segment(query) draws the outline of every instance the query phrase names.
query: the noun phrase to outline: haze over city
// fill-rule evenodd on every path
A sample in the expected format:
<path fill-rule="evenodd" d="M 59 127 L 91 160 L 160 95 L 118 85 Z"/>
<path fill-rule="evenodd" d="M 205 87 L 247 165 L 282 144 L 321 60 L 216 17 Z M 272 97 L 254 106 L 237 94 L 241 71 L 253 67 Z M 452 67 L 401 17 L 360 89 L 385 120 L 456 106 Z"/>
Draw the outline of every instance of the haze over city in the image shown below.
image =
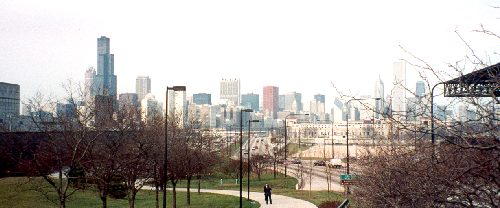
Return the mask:
<path fill-rule="evenodd" d="M 262 87 L 269 85 L 279 86 L 281 94 L 294 91 L 302 93 L 302 99 L 305 104 L 317 93 L 326 95 L 326 107 L 330 107 L 335 93 L 332 83 L 342 90 L 350 90 L 353 95 L 372 95 L 375 81 L 381 76 L 388 92 L 392 84 L 393 62 L 409 57 L 399 46 L 437 67 L 447 68 L 447 64 L 462 59 L 467 49 L 454 31 L 459 31 L 466 41 L 471 41 L 480 57 L 499 47 L 486 38 L 471 31 L 483 24 L 493 30 L 499 28 L 495 22 L 499 12 L 492 7 L 494 1 L 355 1 L 343 2 L 259 1 L 245 2 L 223 1 L 167 2 L 147 1 L 143 3 L 88 1 L 1 1 L 0 6 L 0 54 L 2 81 L 21 85 L 21 100 L 32 97 L 36 91 L 57 96 L 65 95 L 59 85 L 69 79 L 83 83 L 84 73 L 89 66 L 96 67 L 96 38 L 107 35 L 111 40 L 111 53 L 115 54 L 115 72 L 118 82 L 118 93 L 135 92 L 135 78 L 141 74 L 152 78 L 152 92 L 159 100 L 163 100 L 165 87 L 175 85 L 185 85 L 189 95 L 195 93 L 211 93 L 215 103 L 219 97 L 219 81 L 224 78 L 239 78 L 241 82 L 241 92 L 262 94 Z M 409 87 L 413 87 L 417 80 L 409 68 L 407 76 Z M 497 58 L 484 55 L 494 63 Z"/>

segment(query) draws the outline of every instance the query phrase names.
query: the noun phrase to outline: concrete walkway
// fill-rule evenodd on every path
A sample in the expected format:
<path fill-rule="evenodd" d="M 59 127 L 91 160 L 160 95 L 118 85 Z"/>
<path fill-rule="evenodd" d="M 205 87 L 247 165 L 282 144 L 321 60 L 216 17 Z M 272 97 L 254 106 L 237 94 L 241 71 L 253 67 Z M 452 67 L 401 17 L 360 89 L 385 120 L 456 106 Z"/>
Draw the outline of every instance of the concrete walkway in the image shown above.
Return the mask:
<path fill-rule="evenodd" d="M 273 204 L 266 204 L 264 198 L 264 194 L 259 192 L 250 192 L 250 199 L 256 201 L 260 203 L 261 207 L 269 207 L 292 208 L 317 208 L 317 206 L 307 201 L 302 200 L 286 196 L 281 195 L 273 194 L 272 195 Z M 200 192 L 235 196 L 239 197 L 239 191 L 229 190 L 221 190 L 205 189 L 201 189 Z M 154 187 L 144 186 L 143 189 L 148 190 L 154 190 Z M 246 191 L 243 191 L 243 200 L 246 200 L 247 195 L 248 195 Z M 176 188 L 177 191 L 181 191 L 186 192 L 187 188 Z M 197 192 L 197 189 L 191 189 L 192 193 Z"/>

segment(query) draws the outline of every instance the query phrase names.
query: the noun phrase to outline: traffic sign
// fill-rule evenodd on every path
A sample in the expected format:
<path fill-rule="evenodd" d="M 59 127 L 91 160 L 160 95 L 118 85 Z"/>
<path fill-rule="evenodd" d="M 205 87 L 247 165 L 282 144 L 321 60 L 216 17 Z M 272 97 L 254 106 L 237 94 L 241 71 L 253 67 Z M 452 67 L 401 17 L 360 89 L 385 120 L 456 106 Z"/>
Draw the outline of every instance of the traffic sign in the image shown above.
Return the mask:
<path fill-rule="evenodd" d="M 349 174 L 341 174 L 340 176 L 340 180 L 343 181 L 348 181 L 357 180 L 357 175 Z"/>

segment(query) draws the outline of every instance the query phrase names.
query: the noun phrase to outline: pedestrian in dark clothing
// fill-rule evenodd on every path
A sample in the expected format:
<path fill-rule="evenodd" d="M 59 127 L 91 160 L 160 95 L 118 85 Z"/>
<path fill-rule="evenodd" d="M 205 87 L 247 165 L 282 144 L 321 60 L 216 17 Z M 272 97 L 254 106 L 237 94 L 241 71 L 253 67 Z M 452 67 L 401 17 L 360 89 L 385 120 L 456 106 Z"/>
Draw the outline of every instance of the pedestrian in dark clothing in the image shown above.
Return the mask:
<path fill-rule="evenodd" d="M 268 186 L 270 185 L 266 184 L 264 187 L 264 192 L 266 204 L 268 204 L 268 200 L 271 205 L 272 203 L 271 192 L 272 188 Z"/>

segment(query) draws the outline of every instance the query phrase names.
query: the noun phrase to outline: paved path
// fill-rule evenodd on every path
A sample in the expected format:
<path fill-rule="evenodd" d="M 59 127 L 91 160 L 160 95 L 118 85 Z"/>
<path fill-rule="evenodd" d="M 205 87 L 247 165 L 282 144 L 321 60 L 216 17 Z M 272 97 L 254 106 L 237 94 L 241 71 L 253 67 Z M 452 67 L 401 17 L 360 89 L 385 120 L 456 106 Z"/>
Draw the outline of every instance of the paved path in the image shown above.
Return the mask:
<path fill-rule="evenodd" d="M 254 200 L 260 203 L 261 207 L 269 207 L 292 208 L 318 208 L 313 204 L 306 201 L 294 198 L 276 194 L 272 194 L 273 204 L 266 204 L 264 198 L 264 194 L 259 192 L 250 192 L 250 199 Z M 212 193 L 226 195 L 230 195 L 239 197 L 239 191 L 229 190 L 222 190 L 204 189 L 199 190 L 205 193 Z M 154 187 L 144 186 L 143 189 L 150 190 L 154 190 Z M 247 192 L 243 190 L 243 197 L 246 201 Z M 186 188 L 176 188 L 177 191 L 186 191 Z M 192 192 L 196 192 L 198 189 L 191 189 Z"/>

